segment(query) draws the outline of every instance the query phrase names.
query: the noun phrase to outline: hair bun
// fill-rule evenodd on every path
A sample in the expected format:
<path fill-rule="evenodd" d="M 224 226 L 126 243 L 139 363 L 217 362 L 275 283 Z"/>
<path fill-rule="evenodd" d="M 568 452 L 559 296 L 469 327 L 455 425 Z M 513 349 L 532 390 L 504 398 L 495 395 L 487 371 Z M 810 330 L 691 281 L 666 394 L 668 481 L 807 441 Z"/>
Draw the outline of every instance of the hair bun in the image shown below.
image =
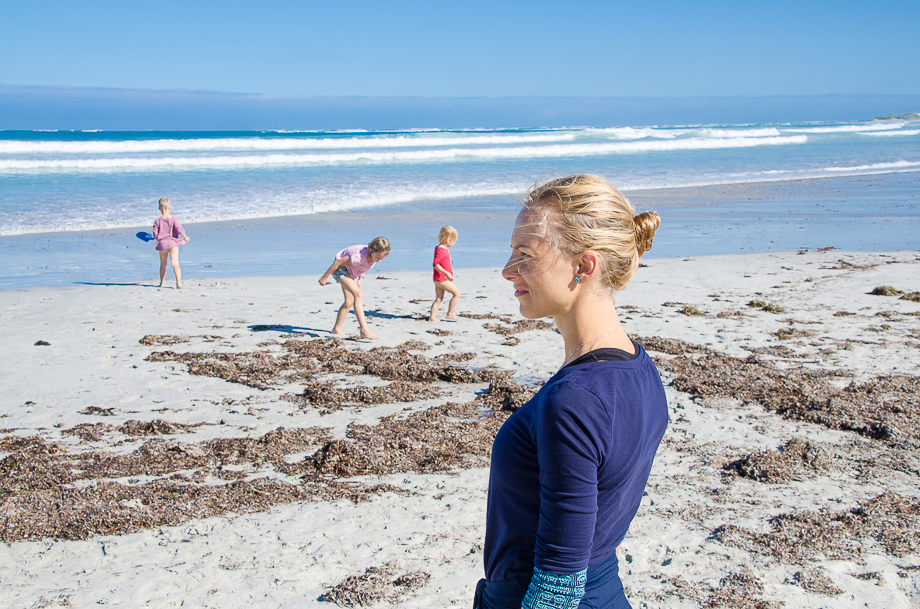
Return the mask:
<path fill-rule="evenodd" d="M 638 252 L 640 257 L 646 252 L 652 249 L 653 241 L 655 233 L 660 224 L 660 218 L 658 214 L 654 212 L 643 212 L 633 217 L 635 225 L 635 234 Z"/>

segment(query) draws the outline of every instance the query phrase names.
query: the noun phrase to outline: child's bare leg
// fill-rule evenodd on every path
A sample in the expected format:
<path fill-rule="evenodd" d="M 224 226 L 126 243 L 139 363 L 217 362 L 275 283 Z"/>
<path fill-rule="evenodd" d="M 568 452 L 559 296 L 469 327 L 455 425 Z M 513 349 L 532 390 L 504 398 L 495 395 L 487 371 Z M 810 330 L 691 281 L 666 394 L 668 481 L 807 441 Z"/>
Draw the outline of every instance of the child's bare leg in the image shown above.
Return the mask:
<path fill-rule="evenodd" d="M 431 307 L 429 319 L 430 322 L 438 321 L 437 314 L 439 308 L 442 302 L 444 295 L 444 289 L 440 287 L 436 283 L 435 287 L 436 293 L 436 297 Z"/>
<path fill-rule="evenodd" d="M 174 247 L 169 249 L 169 253 L 171 264 L 175 274 L 176 278 L 176 283 L 177 289 L 182 289 L 181 280 L 181 270 L 179 264 L 179 250 L 178 245 Z"/>
<path fill-rule="evenodd" d="M 365 318 L 363 307 L 363 295 L 357 283 L 351 277 L 345 277 L 340 280 L 343 290 L 350 292 L 353 299 L 353 306 L 360 328 L 362 337 L 370 339 L 378 339 L 379 337 L 372 332 L 367 325 Z"/>
<path fill-rule="evenodd" d="M 344 303 L 337 312 L 336 322 L 331 332 L 332 334 L 345 335 L 344 324 L 348 312 L 352 307 L 354 303 L 354 298 L 352 293 L 344 287 L 344 279 L 339 283 L 341 284 L 344 296 Z"/>
<path fill-rule="evenodd" d="M 448 312 L 446 316 L 447 319 L 455 320 L 459 319 L 456 313 L 456 308 L 460 295 L 460 291 L 452 281 L 435 281 L 436 287 L 439 291 L 440 289 L 439 295 L 442 300 L 445 292 L 450 293 L 452 296 L 448 306 Z"/>
<path fill-rule="evenodd" d="M 167 251 L 158 251 L 160 262 L 159 276 L 160 280 L 158 287 L 164 287 L 165 276 L 167 264 Z"/>
<path fill-rule="evenodd" d="M 447 318 L 455 320 L 460 319 L 456 313 L 456 309 L 460 296 L 460 290 L 455 286 L 453 282 L 450 282 L 445 286 L 445 290 L 450 292 L 452 295 L 448 308 Z"/>

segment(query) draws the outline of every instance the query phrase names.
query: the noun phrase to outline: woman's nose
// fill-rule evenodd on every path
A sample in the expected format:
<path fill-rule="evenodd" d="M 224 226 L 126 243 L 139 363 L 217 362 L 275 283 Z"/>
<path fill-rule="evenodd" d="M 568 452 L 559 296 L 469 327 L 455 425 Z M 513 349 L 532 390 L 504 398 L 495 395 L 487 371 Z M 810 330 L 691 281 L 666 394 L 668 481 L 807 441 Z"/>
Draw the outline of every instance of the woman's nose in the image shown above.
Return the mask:
<path fill-rule="evenodd" d="M 513 254 L 507 262 L 502 270 L 502 277 L 509 281 L 513 281 L 518 275 L 518 264 L 515 262 Z"/>

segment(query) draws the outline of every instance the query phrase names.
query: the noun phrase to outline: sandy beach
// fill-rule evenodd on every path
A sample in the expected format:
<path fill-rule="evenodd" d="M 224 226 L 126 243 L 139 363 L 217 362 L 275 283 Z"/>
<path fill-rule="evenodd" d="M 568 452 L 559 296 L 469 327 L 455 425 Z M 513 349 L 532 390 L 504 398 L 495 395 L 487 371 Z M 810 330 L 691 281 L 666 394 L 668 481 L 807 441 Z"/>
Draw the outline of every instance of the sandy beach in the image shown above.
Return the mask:
<path fill-rule="evenodd" d="M 425 322 L 433 294 L 429 272 L 371 272 L 365 285 L 367 317 L 381 341 L 359 341 L 353 315 L 347 324 L 356 337 L 337 341 L 328 335 L 342 294 L 336 286 L 319 287 L 318 275 L 187 279 L 182 291 L 137 283 L 0 290 L 0 364 L 5 386 L 0 407 L 0 607 L 112 606 L 190 607 L 468 607 L 481 572 L 489 451 L 497 427 L 562 363 L 562 340 L 548 321 L 523 321 L 512 293 L 496 267 L 459 270 L 461 321 Z M 627 331 L 654 355 L 667 389 L 671 421 L 656 459 L 646 496 L 620 552 L 621 575 L 633 607 L 908 608 L 920 604 L 920 252 L 851 252 L 829 249 L 785 253 L 649 259 L 617 303 Z"/>

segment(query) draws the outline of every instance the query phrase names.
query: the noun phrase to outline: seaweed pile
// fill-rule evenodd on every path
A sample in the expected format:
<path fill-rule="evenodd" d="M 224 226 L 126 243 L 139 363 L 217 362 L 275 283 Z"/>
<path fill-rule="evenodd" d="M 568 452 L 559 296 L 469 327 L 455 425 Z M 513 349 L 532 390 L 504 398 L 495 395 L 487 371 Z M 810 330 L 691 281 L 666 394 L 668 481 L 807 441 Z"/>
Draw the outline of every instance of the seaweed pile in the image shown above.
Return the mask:
<path fill-rule="evenodd" d="M 484 328 L 503 336 L 511 336 L 523 332 L 533 330 L 550 330 L 555 331 L 555 326 L 539 319 L 525 319 L 512 322 L 508 325 L 492 324 L 483 324 Z M 506 319 L 501 320 L 509 323 Z"/>
<path fill-rule="evenodd" d="M 435 397 L 441 393 L 426 383 L 437 381 L 455 383 L 491 383 L 476 402 L 443 405 L 401 417 L 387 416 L 376 426 L 351 424 L 344 439 L 334 439 L 327 428 L 277 429 L 260 437 L 184 442 L 161 437 L 187 433 L 195 427 L 160 420 L 127 422 L 117 427 L 103 423 L 78 425 L 62 432 L 94 442 L 114 432 L 148 440 L 128 455 L 101 450 L 70 452 L 64 444 L 39 438 L 0 438 L 0 451 L 10 453 L 0 461 L 0 540 L 7 542 L 45 538 L 83 539 L 102 534 L 124 534 L 155 526 L 170 525 L 226 513 L 245 513 L 266 510 L 279 503 L 344 499 L 359 502 L 378 492 L 407 492 L 392 486 L 341 480 L 359 474 L 385 475 L 400 472 L 430 472 L 483 464 L 487 460 L 495 434 L 507 415 L 530 397 L 536 389 L 516 384 L 505 371 L 468 369 L 456 363 L 468 356 L 429 358 L 408 352 L 422 343 L 408 343 L 395 349 L 346 350 L 336 341 L 289 341 L 284 344 L 290 352 L 279 356 L 259 353 L 152 354 L 152 361 L 182 361 L 192 374 L 207 374 L 243 384 L 269 386 L 297 378 L 312 379 L 321 371 L 367 374 L 394 381 L 374 391 L 367 388 L 336 389 L 317 381 L 294 400 L 337 408 L 344 403 L 377 403 L 381 396 L 408 402 Z M 312 453 L 310 457 L 291 460 L 290 455 Z"/>
<path fill-rule="evenodd" d="M 786 564 L 802 564 L 821 555 L 826 559 L 862 561 L 863 547 L 857 540 L 864 537 L 872 537 L 890 554 L 900 557 L 920 552 L 920 500 L 888 492 L 863 502 L 855 509 L 844 511 L 818 510 L 779 515 L 769 520 L 770 530 L 764 533 L 754 532 L 732 525 L 722 525 L 714 531 L 712 538 L 727 545 L 768 556 Z"/>
<path fill-rule="evenodd" d="M 747 567 L 743 568 L 723 578 L 716 588 L 704 582 L 689 582 L 679 575 L 665 580 L 672 587 L 672 592 L 657 595 L 657 600 L 666 600 L 673 595 L 693 601 L 703 608 L 760 609 L 778 609 L 785 604 L 781 601 L 762 600 L 761 596 L 764 591 L 764 586 L 756 576 Z"/>
<path fill-rule="evenodd" d="M 425 585 L 430 578 L 430 574 L 423 571 L 408 572 L 394 578 L 397 569 L 394 563 L 390 562 L 378 567 L 369 567 L 362 575 L 353 575 L 348 577 L 321 597 L 321 601 L 332 602 L 345 607 L 353 607 L 366 606 L 385 601 L 392 603 L 398 601 L 411 592 Z"/>
<path fill-rule="evenodd" d="M 753 402 L 786 418 L 820 424 L 832 429 L 851 431 L 873 439 L 881 440 L 892 447 L 915 451 L 920 448 L 920 377 L 904 375 L 886 375 L 841 389 L 828 382 L 829 373 L 804 369 L 781 369 L 769 362 L 753 356 L 743 359 L 732 357 L 701 347 L 673 340 L 652 337 L 638 340 L 650 349 L 678 356 L 671 358 L 656 358 L 659 368 L 676 374 L 671 385 L 677 390 L 699 398 L 724 397 Z"/>
<path fill-rule="evenodd" d="M 831 470 L 831 460 L 827 453 L 815 443 L 801 438 L 790 439 L 779 451 L 759 451 L 751 453 L 726 465 L 725 469 L 735 475 L 764 483 L 785 483 L 802 480 Z"/>

